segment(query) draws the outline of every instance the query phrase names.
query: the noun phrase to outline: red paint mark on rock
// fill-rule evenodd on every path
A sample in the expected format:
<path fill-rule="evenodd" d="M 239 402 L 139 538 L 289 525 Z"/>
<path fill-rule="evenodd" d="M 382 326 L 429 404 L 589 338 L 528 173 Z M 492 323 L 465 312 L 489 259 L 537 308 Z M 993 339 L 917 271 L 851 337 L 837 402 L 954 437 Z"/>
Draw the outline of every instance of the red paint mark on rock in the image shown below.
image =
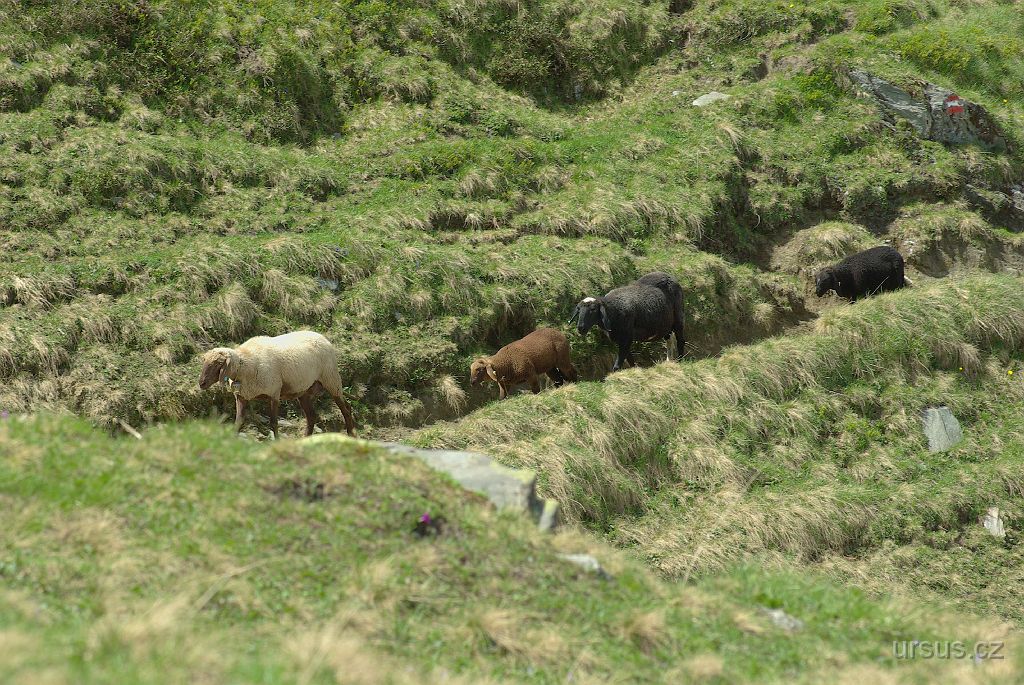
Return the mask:
<path fill-rule="evenodd" d="M 948 114 L 960 114 L 964 112 L 965 108 L 963 103 L 959 96 L 953 93 L 944 98 L 945 107 Z"/>

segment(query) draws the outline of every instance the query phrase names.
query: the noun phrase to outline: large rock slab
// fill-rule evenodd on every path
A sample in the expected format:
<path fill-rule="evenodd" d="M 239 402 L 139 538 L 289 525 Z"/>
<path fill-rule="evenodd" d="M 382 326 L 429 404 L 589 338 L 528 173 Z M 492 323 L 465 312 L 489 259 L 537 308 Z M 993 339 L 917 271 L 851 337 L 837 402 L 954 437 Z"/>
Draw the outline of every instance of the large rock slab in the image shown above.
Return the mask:
<path fill-rule="evenodd" d="M 482 453 L 462 451 L 423 449 L 393 442 L 362 441 L 391 452 L 419 459 L 435 470 L 445 473 L 464 488 L 484 496 L 498 508 L 525 512 L 535 520 L 541 530 L 550 531 L 557 527 L 559 520 L 559 504 L 554 500 L 540 498 L 536 492 L 536 474 L 529 470 L 508 468 Z M 337 433 L 325 433 L 304 438 L 304 442 L 327 442 L 352 439 Z"/>
<path fill-rule="evenodd" d="M 729 99 L 731 97 L 727 94 L 716 91 L 712 91 L 695 99 L 692 103 L 693 106 L 698 107 L 703 107 L 718 101 Z"/>
<path fill-rule="evenodd" d="M 927 438 L 930 452 L 939 452 L 947 450 L 959 443 L 963 438 L 962 427 L 947 406 L 926 408 L 923 413 L 923 429 Z"/>
<path fill-rule="evenodd" d="M 864 95 L 872 98 L 886 115 L 898 117 L 908 121 L 921 137 L 934 141 L 950 144 L 975 144 L 989 150 L 1006 150 L 1010 146 L 996 122 L 981 105 L 968 101 L 952 91 L 930 83 L 923 83 L 918 93 L 912 93 L 868 72 L 855 69 L 849 72 L 850 79 Z"/>

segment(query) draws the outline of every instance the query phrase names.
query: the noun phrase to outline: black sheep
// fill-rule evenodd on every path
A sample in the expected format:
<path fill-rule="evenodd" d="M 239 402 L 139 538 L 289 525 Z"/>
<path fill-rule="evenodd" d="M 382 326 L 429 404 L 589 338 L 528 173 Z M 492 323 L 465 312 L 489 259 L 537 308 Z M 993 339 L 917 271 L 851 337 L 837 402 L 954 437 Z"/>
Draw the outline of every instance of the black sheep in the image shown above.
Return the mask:
<path fill-rule="evenodd" d="M 913 283 L 904 276 L 904 259 L 898 251 L 888 246 L 878 246 L 852 255 L 834 265 L 827 267 L 818 273 L 815 283 L 815 290 L 818 297 L 822 297 L 830 291 L 834 291 L 840 296 L 855 302 L 859 298 L 880 292 L 894 291 Z"/>
<path fill-rule="evenodd" d="M 577 305 L 569 322 L 579 316 L 577 331 L 584 336 L 595 325 L 607 333 L 609 337 L 618 347 L 618 353 L 612 371 L 618 371 L 626 361 L 635 366 L 635 362 L 631 352 L 631 346 L 634 341 L 667 340 L 675 332 L 678 357 L 682 358 L 685 344 L 684 331 L 683 291 L 677 281 L 671 275 L 661 272 L 654 272 L 646 275 L 629 285 L 614 289 L 602 297 L 587 297 Z"/>

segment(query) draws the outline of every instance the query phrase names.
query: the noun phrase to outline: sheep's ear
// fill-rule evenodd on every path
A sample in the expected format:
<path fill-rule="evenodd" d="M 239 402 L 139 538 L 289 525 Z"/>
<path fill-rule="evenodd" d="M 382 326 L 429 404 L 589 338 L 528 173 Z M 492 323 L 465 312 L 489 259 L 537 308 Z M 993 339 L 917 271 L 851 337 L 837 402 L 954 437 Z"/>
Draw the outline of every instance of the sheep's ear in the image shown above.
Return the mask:
<path fill-rule="evenodd" d="M 607 308 L 603 301 L 600 305 L 600 311 L 603 325 L 605 330 L 610 332 L 611 328 L 611 323 Z"/>

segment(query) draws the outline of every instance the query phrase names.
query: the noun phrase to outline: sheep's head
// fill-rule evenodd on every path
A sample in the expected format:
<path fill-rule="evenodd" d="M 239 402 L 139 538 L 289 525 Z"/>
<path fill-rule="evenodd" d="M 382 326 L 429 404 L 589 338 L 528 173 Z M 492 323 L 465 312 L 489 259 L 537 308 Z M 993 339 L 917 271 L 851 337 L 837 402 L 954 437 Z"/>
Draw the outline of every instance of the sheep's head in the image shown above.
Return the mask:
<path fill-rule="evenodd" d="M 202 359 L 203 364 L 199 382 L 200 389 L 205 390 L 211 387 L 225 377 L 229 377 L 233 369 L 233 362 L 236 356 L 233 350 L 229 348 L 216 348 L 205 353 Z"/>
<path fill-rule="evenodd" d="M 816 277 L 815 284 L 815 292 L 818 297 L 822 297 L 831 290 L 837 290 L 838 284 L 833 269 L 828 267 L 819 272 Z"/>
<path fill-rule="evenodd" d="M 485 380 L 489 377 L 493 379 L 495 377 L 495 373 L 489 360 L 482 357 L 476 360 L 471 364 L 470 375 L 470 380 L 472 385 L 477 385 Z"/>
<path fill-rule="evenodd" d="M 609 331 L 611 326 L 605 303 L 603 298 L 586 297 L 575 308 L 569 322 L 578 318 L 577 325 L 577 330 L 580 335 L 586 335 L 593 326 L 597 325 L 604 330 Z"/>

